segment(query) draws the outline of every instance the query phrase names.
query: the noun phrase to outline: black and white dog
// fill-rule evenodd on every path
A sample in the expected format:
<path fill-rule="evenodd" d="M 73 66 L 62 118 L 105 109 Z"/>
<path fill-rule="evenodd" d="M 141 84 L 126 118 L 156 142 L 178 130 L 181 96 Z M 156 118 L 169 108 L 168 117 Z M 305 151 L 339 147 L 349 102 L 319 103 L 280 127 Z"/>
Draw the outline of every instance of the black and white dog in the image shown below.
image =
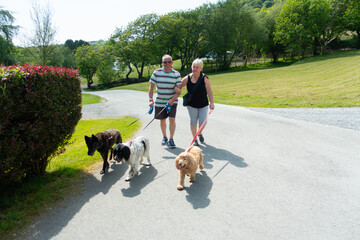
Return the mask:
<path fill-rule="evenodd" d="M 146 157 L 148 162 L 147 166 L 151 166 L 149 153 L 150 151 L 150 147 L 148 138 L 144 136 L 139 136 L 132 140 L 125 143 L 121 143 L 117 144 L 114 148 L 114 161 L 121 162 L 123 158 L 130 167 L 129 171 L 128 176 L 124 181 L 129 181 L 138 174 L 138 169 L 139 165 L 143 163 L 143 157 Z"/>

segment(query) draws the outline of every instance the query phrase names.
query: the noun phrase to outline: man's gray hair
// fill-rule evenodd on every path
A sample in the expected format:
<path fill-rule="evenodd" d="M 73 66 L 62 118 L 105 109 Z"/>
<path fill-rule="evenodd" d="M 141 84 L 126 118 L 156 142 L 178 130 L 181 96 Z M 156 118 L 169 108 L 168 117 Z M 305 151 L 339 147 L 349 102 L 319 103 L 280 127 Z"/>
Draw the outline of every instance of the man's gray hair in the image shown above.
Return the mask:
<path fill-rule="evenodd" d="M 172 61 L 173 61 L 171 56 L 167 54 L 162 57 L 162 61 L 164 61 L 166 59 L 170 58 L 171 60 Z"/>

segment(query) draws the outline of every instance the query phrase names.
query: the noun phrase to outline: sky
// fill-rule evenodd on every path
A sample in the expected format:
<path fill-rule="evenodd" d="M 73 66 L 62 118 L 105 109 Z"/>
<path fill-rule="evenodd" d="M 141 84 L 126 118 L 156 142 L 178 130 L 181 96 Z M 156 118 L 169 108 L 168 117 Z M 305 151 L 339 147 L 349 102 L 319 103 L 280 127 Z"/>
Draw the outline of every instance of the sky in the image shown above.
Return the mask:
<path fill-rule="evenodd" d="M 53 14 L 52 19 L 53 25 L 56 31 L 55 42 L 62 45 L 67 39 L 89 41 L 106 40 L 114 33 L 117 27 L 126 27 L 128 23 L 133 21 L 142 15 L 153 13 L 161 15 L 179 10 L 185 10 L 194 9 L 206 3 L 217 3 L 219 0 L 125 0 L 36 0 L 40 5 L 45 6 L 48 1 Z M 15 19 L 13 25 L 20 26 L 19 33 L 13 39 L 13 43 L 18 46 L 22 45 L 23 40 L 25 35 L 30 35 L 33 28 L 30 12 L 33 0 L 0 0 L 0 6 L 4 9 L 10 11 Z"/>

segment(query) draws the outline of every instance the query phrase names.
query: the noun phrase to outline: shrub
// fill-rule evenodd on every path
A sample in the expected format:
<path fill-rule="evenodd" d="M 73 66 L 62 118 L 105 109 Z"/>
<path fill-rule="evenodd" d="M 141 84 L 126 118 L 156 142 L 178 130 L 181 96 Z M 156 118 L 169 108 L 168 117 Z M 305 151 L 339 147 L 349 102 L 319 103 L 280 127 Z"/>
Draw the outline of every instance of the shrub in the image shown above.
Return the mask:
<path fill-rule="evenodd" d="M 16 66 L 4 67 L 0 66 L 0 122 L 0 182 L 5 182 L 19 181 L 26 176 L 30 174 L 44 174 L 47 165 L 52 157 L 64 149 L 74 131 L 77 124 L 81 117 L 81 95 L 80 82 L 77 71 L 73 69 L 69 69 L 53 67 L 27 66 Z"/>

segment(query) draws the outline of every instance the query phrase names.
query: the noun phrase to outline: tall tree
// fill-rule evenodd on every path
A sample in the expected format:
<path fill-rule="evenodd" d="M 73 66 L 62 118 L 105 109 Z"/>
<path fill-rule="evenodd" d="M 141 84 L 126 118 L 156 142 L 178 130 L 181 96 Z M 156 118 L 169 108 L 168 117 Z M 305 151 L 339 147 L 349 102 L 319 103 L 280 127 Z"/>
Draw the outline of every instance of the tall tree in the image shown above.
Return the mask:
<path fill-rule="evenodd" d="M 234 57 L 238 55 L 243 55 L 246 60 L 249 55 L 256 47 L 258 41 L 262 41 L 265 35 L 255 18 L 254 11 L 248 7 L 240 0 L 228 0 L 224 2 L 219 2 L 213 10 L 210 16 L 209 16 L 205 25 L 205 36 L 204 36 L 210 47 L 212 55 L 216 58 L 217 63 L 221 70 L 225 70 L 229 68 Z"/>
<path fill-rule="evenodd" d="M 132 70 L 132 66 L 135 67 L 138 74 L 138 79 L 141 79 L 143 76 L 144 66 L 154 63 L 157 55 L 156 53 L 158 48 L 156 38 L 157 40 L 157 32 L 155 28 L 158 17 L 156 14 L 147 14 L 140 17 L 134 21 L 128 24 L 127 28 L 121 29 L 117 29 L 113 35 L 112 34 L 111 40 L 114 56 L 116 57 L 118 62 L 126 63 L 129 68 L 129 72 L 126 76 L 127 80 L 129 75 Z"/>
<path fill-rule="evenodd" d="M 131 64 L 133 60 L 133 53 L 131 48 L 130 33 L 126 29 L 122 28 L 117 28 L 114 33 L 111 37 L 109 43 L 110 41 L 111 50 L 112 54 L 115 58 L 117 62 L 128 67 L 128 73 L 126 74 L 126 78 L 128 81 L 130 75 L 132 71 L 132 66 Z"/>
<path fill-rule="evenodd" d="M 344 16 L 345 23 L 348 30 L 355 31 L 357 35 L 357 48 L 360 49 L 360 1 L 358 0 L 345 0 L 345 4 L 346 8 Z"/>
<path fill-rule="evenodd" d="M 13 26 L 14 20 L 15 20 L 10 11 L 3 9 L 0 5 L 0 64 L 10 65 L 15 63 L 13 52 L 14 50 L 14 46 L 12 42 L 12 38 L 16 33 L 18 29 L 18 26 Z"/>
<path fill-rule="evenodd" d="M 276 19 L 279 15 L 283 4 L 281 2 L 277 2 L 270 8 L 264 8 L 259 12 L 258 16 L 261 20 L 262 21 L 262 25 L 264 26 L 267 39 L 264 46 L 264 51 L 267 53 L 271 54 L 274 63 L 278 62 L 279 57 L 280 55 L 284 50 L 284 46 L 278 42 L 275 42 L 274 39 L 275 29 Z"/>
<path fill-rule="evenodd" d="M 52 19 L 53 13 L 48 1 L 44 7 L 40 6 L 35 0 L 32 4 L 32 9 L 30 13 L 31 17 L 34 27 L 34 32 L 32 36 L 28 38 L 27 48 L 31 53 L 36 63 L 43 65 L 47 65 L 51 60 L 53 54 L 54 54 L 56 47 L 55 37 L 56 33 L 55 27 L 53 25 Z"/>
<path fill-rule="evenodd" d="M 309 16 L 311 0 L 287 0 L 282 8 L 279 16 L 276 20 L 276 26 L 275 41 L 279 42 L 285 45 L 287 51 L 291 54 L 297 54 L 299 59 L 311 45 L 312 41 L 311 17 Z"/>
<path fill-rule="evenodd" d="M 77 50 L 75 55 L 79 66 L 79 73 L 84 76 L 87 80 L 87 87 L 90 88 L 93 83 L 93 77 L 101 64 L 107 61 L 110 57 L 110 51 L 108 47 L 109 46 L 82 46 L 77 49 Z"/>

